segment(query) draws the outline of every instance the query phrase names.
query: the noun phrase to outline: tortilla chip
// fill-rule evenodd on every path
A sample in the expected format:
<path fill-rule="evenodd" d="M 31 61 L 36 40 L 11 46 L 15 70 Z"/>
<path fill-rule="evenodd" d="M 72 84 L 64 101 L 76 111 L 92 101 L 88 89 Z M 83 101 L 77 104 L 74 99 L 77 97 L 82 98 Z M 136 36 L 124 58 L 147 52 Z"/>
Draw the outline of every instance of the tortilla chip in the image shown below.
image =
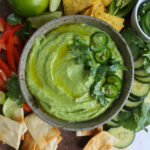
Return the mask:
<path fill-rule="evenodd" d="M 0 141 L 9 145 L 16 149 L 18 149 L 20 145 L 20 141 L 22 130 L 22 125 L 19 123 L 15 121 L 1 115 L 0 116 Z"/>
<path fill-rule="evenodd" d="M 86 145 L 83 150 L 111 150 L 111 149 L 115 144 L 117 141 L 117 139 L 108 133 L 104 131 L 103 131 L 99 133 L 92 138 Z"/>
<path fill-rule="evenodd" d="M 127 148 L 123 149 L 118 149 L 113 147 L 111 150 L 129 150 Z"/>
<path fill-rule="evenodd" d="M 28 129 L 32 137 L 37 145 L 38 145 L 39 149 L 44 149 L 49 142 L 55 138 L 60 135 L 60 131 L 56 128 L 51 126 L 45 122 L 43 121 L 38 117 L 34 114 L 32 114 L 30 115 L 25 118 L 25 122 Z"/>
<path fill-rule="evenodd" d="M 21 150 L 35 150 L 36 146 L 36 144 L 33 139 L 29 132 L 27 131 L 25 135 L 25 137 Z"/>
<path fill-rule="evenodd" d="M 81 12 L 81 14 L 82 14 L 86 15 L 91 16 L 93 10 L 93 6 L 92 6 L 90 7 L 89 7 Z"/>
<path fill-rule="evenodd" d="M 98 14 L 100 12 L 106 12 L 106 7 L 105 9 L 104 5 L 101 0 L 96 0 L 93 4 L 93 11 L 94 15 Z"/>
<path fill-rule="evenodd" d="M 65 10 L 65 15 L 72 15 L 82 11 L 83 10 L 91 5 L 91 0 L 63 0 L 64 12 Z"/>
<path fill-rule="evenodd" d="M 83 131 L 78 131 L 76 132 L 76 136 L 90 136 L 95 135 L 100 132 L 103 131 L 103 126 L 101 126 L 99 127 L 94 129 Z"/>
<path fill-rule="evenodd" d="M 101 0 L 105 7 L 107 7 L 112 1 L 113 0 Z"/>
<path fill-rule="evenodd" d="M 124 24 L 124 19 L 119 17 L 108 14 L 104 12 L 100 12 L 96 14 L 95 13 L 95 17 L 106 22 L 115 28 L 118 32 L 121 31 L 121 30 L 124 26 L 123 22 Z"/>
<path fill-rule="evenodd" d="M 57 137 L 57 144 L 59 144 L 61 142 L 62 138 L 60 135 L 58 136 Z"/>

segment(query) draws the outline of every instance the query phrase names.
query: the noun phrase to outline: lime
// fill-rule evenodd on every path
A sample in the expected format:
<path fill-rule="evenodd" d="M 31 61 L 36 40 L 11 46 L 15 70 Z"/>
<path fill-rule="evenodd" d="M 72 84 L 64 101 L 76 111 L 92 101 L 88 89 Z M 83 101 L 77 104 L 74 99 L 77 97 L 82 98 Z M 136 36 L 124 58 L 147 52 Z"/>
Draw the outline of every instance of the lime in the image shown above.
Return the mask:
<path fill-rule="evenodd" d="M 61 11 L 57 11 L 55 12 L 51 12 L 53 13 L 48 12 L 38 16 L 28 18 L 29 22 L 30 21 L 33 28 L 38 28 L 49 21 L 54 20 L 52 19 L 56 19 L 62 16 L 62 12 Z"/>
<path fill-rule="evenodd" d="M 6 95 L 3 91 L 0 91 L 0 104 L 4 104 L 5 103 Z"/>
<path fill-rule="evenodd" d="M 14 12 L 18 15 L 24 17 L 29 17 L 39 15 L 43 13 L 47 8 L 49 4 L 49 0 L 8 0 L 9 3 Z"/>
<path fill-rule="evenodd" d="M 15 112 L 18 107 L 16 103 L 14 102 L 16 101 L 14 101 L 9 98 L 7 98 L 3 106 L 2 111 L 5 116 L 9 118 L 13 118 L 13 116 Z"/>
<path fill-rule="evenodd" d="M 52 13 L 53 12 L 57 10 L 60 4 L 61 0 L 50 0 L 49 9 Z"/>

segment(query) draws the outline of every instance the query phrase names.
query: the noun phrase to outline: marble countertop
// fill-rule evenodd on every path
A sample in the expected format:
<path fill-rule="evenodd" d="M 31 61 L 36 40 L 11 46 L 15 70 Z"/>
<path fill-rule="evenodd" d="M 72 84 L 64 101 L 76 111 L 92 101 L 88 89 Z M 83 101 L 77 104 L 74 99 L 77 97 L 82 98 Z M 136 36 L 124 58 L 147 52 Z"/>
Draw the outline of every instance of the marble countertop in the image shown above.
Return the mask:
<path fill-rule="evenodd" d="M 134 142 L 129 146 L 129 150 L 150 150 L 150 126 L 147 127 L 147 128 L 149 132 L 147 134 L 147 132 L 143 130 L 139 132 L 136 133 L 136 136 Z"/>

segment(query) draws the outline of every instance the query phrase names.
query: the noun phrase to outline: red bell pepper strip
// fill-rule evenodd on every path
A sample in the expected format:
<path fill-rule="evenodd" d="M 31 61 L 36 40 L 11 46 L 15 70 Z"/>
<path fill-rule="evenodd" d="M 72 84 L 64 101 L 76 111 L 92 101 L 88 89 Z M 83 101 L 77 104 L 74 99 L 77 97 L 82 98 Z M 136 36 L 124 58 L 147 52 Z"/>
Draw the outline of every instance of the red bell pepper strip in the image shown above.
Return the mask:
<path fill-rule="evenodd" d="M 6 45 L 7 52 L 6 50 L 8 64 L 9 66 L 12 70 L 13 71 L 16 73 L 17 73 L 17 70 L 15 64 L 15 60 L 13 52 L 13 48 L 14 44 L 13 36 L 10 36 L 8 40 L 7 47 Z"/>
<path fill-rule="evenodd" d="M 11 75 L 11 72 L 7 64 L 0 58 L 0 69 L 2 69 L 7 76 L 8 77 L 12 76 Z"/>
<path fill-rule="evenodd" d="M 0 17 L 0 32 L 4 32 L 6 23 L 4 19 Z"/>
<path fill-rule="evenodd" d="M 6 91 L 6 85 L 4 80 L 0 77 L 0 89 L 4 91 Z"/>
<path fill-rule="evenodd" d="M 23 107 L 25 111 L 30 112 L 31 110 L 29 106 L 25 103 L 21 106 Z"/>
<path fill-rule="evenodd" d="M 6 83 L 7 77 L 3 70 L 1 68 L 0 70 L 0 78 L 2 78 Z"/>
<path fill-rule="evenodd" d="M 14 43 L 18 50 L 19 50 L 20 54 L 21 54 L 23 48 L 23 44 L 22 40 L 20 40 L 18 36 L 14 35 Z"/>
<path fill-rule="evenodd" d="M 5 31 L 5 33 L 4 31 L 0 38 L 0 52 L 2 48 L 3 49 L 6 49 L 6 47 L 9 37 L 14 35 L 16 31 L 18 31 L 22 29 L 23 28 L 22 25 L 18 24 L 20 25 L 17 25 L 10 27 L 8 23 Z"/>
<path fill-rule="evenodd" d="M 18 67 L 20 59 L 20 55 L 17 48 L 13 45 L 12 49 L 13 47 L 13 50 L 14 56 L 17 67 Z"/>

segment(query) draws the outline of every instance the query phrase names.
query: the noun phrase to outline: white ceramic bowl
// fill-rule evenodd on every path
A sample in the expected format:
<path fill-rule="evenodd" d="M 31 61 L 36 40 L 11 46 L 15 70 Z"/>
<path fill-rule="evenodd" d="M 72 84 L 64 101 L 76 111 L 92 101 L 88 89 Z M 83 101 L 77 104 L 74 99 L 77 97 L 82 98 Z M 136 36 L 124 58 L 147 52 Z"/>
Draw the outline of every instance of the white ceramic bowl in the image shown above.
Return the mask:
<path fill-rule="evenodd" d="M 145 41 L 150 41 L 150 36 L 149 36 L 146 34 L 145 34 L 140 25 L 138 21 L 138 12 L 139 8 L 143 2 L 147 1 L 147 2 L 150 0 L 139 0 L 136 5 L 132 13 L 131 18 L 131 25 L 139 34 Z"/>

